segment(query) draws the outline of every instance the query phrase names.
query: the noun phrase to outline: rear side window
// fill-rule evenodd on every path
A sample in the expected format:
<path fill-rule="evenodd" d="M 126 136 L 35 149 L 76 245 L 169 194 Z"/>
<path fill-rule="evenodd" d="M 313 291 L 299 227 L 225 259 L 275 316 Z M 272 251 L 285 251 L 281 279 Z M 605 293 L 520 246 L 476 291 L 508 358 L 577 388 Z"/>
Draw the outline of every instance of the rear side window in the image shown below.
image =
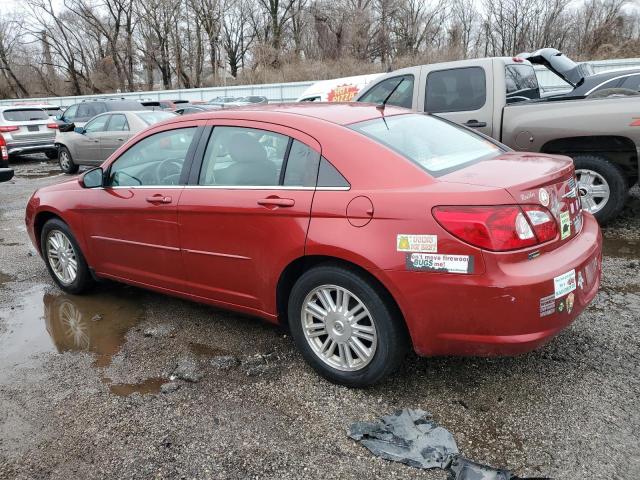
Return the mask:
<path fill-rule="evenodd" d="M 314 187 L 316 183 L 318 171 L 318 165 L 321 155 L 303 143 L 293 139 L 287 159 L 285 173 L 283 183 L 284 186 L 291 186 Z"/>
<path fill-rule="evenodd" d="M 533 67 L 529 65 L 505 65 L 506 99 L 507 103 L 514 103 L 521 101 L 540 98 L 539 84 Z"/>
<path fill-rule="evenodd" d="M 337 188 L 349 188 L 350 186 L 349 182 L 342 175 L 329 161 L 322 156 L 319 169 L 317 187 Z"/>
<path fill-rule="evenodd" d="M 468 111 L 478 110 L 483 107 L 486 101 L 486 78 L 484 70 L 479 67 L 469 67 L 464 68 L 434 71 L 428 74 L 425 103 L 425 111 L 432 113 L 445 112 Z"/>
<path fill-rule="evenodd" d="M 113 114 L 106 130 L 111 131 L 129 131 L 129 127 L 127 119 L 125 115 L 121 114 Z"/>
<path fill-rule="evenodd" d="M 106 109 L 102 103 L 85 102 L 79 105 L 77 114 L 77 118 L 91 118 L 97 115 L 106 111 Z"/>
<path fill-rule="evenodd" d="M 49 116 L 44 110 L 40 109 L 18 109 L 14 110 L 5 110 L 3 113 L 4 119 L 7 121 L 18 122 L 22 122 L 40 120 L 47 120 Z"/>
<path fill-rule="evenodd" d="M 491 142 L 476 134 L 431 115 L 408 114 L 375 119 L 354 124 L 350 127 L 395 151 L 416 164 L 434 176 L 442 175 L 459 169 L 471 163 L 496 156 L 502 152 L 500 148 Z"/>
<path fill-rule="evenodd" d="M 620 86 L 622 88 L 630 89 L 636 91 L 640 91 L 640 75 L 631 75 L 633 76 L 626 77 L 623 81 Z"/>
<path fill-rule="evenodd" d="M 153 111 L 147 112 L 138 112 L 136 115 L 144 121 L 147 125 L 151 125 L 171 118 L 175 117 L 175 114 L 171 112 Z"/>
<path fill-rule="evenodd" d="M 387 104 L 407 108 L 412 108 L 414 85 L 414 75 L 403 75 L 386 79 L 377 84 L 367 91 L 358 101 L 361 102 L 367 102 L 379 104 L 383 102 L 395 88 L 395 90 L 387 101 Z"/>

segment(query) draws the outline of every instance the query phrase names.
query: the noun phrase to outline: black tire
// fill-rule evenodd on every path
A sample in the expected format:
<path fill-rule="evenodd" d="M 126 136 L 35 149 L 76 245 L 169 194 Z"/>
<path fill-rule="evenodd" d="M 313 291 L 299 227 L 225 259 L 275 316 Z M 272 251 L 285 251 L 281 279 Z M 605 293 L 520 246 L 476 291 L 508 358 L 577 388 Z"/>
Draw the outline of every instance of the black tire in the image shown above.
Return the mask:
<path fill-rule="evenodd" d="M 58 159 L 59 165 L 62 171 L 67 174 L 74 174 L 78 172 L 79 166 L 73 162 L 73 159 L 68 149 L 64 146 L 60 146 L 58 153 Z"/>
<path fill-rule="evenodd" d="M 628 185 L 624 175 L 620 168 L 602 156 L 587 154 L 577 154 L 572 156 L 576 170 L 591 170 L 602 176 L 609 186 L 610 195 L 608 200 L 600 210 L 594 213 L 597 220 L 602 225 L 615 218 L 621 211 L 626 201 L 628 189 Z M 583 201 L 583 207 L 585 206 Z"/>
<path fill-rule="evenodd" d="M 50 274 L 53 279 L 63 291 L 72 294 L 79 294 L 84 292 L 91 288 L 95 282 L 87 264 L 83 254 L 73 234 L 66 223 L 59 219 L 55 218 L 48 220 L 44 225 L 40 237 L 40 243 L 43 258 Z M 51 233 L 56 233 L 61 232 L 69 241 L 73 249 L 77 263 L 77 272 L 74 280 L 69 283 L 62 282 L 54 271 L 49 258 L 49 244 L 48 239 Z"/>
<path fill-rule="evenodd" d="M 46 157 L 51 160 L 59 159 L 58 158 L 58 151 L 56 150 L 52 150 L 45 152 Z"/>
<path fill-rule="evenodd" d="M 289 326 L 296 345 L 305 359 L 321 376 L 334 383 L 352 387 L 365 387 L 377 383 L 397 369 L 405 357 L 409 346 L 409 340 L 404 323 L 397 310 L 387 299 L 388 295 L 379 286 L 362 275 L 349 269 L 335 265 L 328 264 L 316 267 L 304 273 L 293 286 L 288 303 L 288 314 Z M 304 333 L 302 310 L 306 297 L 315 289 L 324 285 L 333 285 L 347 289 L 359 299 L 369 311 L 377 333 L 377 339 L 375 351 L 369 363 L 355 371 L 343 371 L 328 364 L 321 360 L 311 347 Z"/>

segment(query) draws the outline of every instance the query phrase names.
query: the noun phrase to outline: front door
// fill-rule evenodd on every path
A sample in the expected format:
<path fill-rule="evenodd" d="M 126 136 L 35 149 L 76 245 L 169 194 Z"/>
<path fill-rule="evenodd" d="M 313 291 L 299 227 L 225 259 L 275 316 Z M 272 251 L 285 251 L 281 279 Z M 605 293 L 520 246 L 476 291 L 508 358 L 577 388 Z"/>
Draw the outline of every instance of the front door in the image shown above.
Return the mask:
<path fill-rule="evenodd" d="M 93 266 L 97 273 L 156 287 L 173 290 L 180 290 L 184 282 L 184 273 L 179 243 L 179 232 L 177 214 L 177 206 L 184 189 L 181 175 L 192 153 L 191 147 L 198 128 L 194 125 L 160 131 L 141 139 L 107 167 L 107 180 L 104 188 L 88 190 L 82 218 L 87 242 L 90 249 Z"/>
<path fill-rule="evenodd" d="M 105 131 L 101 134 L 100 143 L 102 160 L 105 160 L 121 146 L 131 137 L 130 127 L 125 114 L 119 113 L 113 113 Z"/>
<path fill-rule="evenodd" d="M 103 161 L 102 157 L 100 140 L 110 116 L 109 114 L 104 114 L 94 118 L 85 125 L 83 133 L 72 132 L 74 145 L 75 146 L 73 155 L 76 162 L 84 164 L 99 165 Z"/>
<path fill-rule="evenodd" d="M 204 155 L 201 166 L 196 163 L 180 200 L 178 217 L 181 228 L 181 243 L 187 276 L 189 291 L 222 304 L 239 306 L 248 311 L 276 314 L 275 293 L 278 277 L 288 263 L 304 254 L 305 244 L 320 155 L 320 145 L 312 138 L 292 129 L 260 122 L 226 121 L 223 125 L 215 124 L 209 138 L 202 138 Z"/>

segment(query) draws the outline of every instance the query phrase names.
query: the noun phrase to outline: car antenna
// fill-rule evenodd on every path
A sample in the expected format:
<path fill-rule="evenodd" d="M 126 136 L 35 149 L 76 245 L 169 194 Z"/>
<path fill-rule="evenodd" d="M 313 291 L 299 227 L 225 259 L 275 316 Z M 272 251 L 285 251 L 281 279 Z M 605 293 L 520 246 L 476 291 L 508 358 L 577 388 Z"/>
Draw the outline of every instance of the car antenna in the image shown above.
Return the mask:
<path fill-rule="evenodd" d="M 377 108 L 384 116 L 384 110 L 387 102 L 400 85 L 405 79 L 404 77 L 400 79 L 400 80 L 386 97 L 381 103 L 376 106 L 376 110 Z"/>

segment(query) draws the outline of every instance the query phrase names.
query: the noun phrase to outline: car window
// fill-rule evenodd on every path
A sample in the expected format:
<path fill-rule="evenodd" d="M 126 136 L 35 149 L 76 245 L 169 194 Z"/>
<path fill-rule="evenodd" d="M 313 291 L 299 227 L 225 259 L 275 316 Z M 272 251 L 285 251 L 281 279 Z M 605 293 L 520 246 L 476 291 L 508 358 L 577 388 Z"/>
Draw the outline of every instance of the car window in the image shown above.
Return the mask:
<path fill-rule="evenodd" d="M 107 123 L 109 119 L 110 115 L 102 115 L 92 120 L 86 124 L 84 128 L 87 133 L 92 133 L 104 131 Z"/>
<path fill-rule="evenodd" d="M 223 127 L 215 127 L 208 142 L 199 178 L 199 185 L 242 186 L 279 186 L 280 173 L 289 143 L 289 137 L 273 132 L 257 129 L 238 127 Z"/>
<path fill-rule="evenodd" d="M 319 187 L 338 187 L 342 188 L 350 186 L 349 182 L 342 175 L 329 161 L 322 157 L 319 169 L 317 185 Z"/>
<path fill-rule="evenodd" d="M 350 127 L 395 151 L 433 175 L 438 176 L 457 170 L 468 164 L 493 157 L 503 152 L 500 148 L 488 140 L 479 135 L 432 115 L 414 114 L 408 114 L 379 118 L 354 124 Z M 420 136 L 415 134 L 421 132 Z"/>
<path fill-rule="evenodd" d="M 71 122 L 75 119 L 78 107 L 78 105 L 73 105 L 66 109 L 66 110 L 63 115 L 64 119 L 67 121 Z"/>
<path fill-rule="evenodd" d="M 108 184 L 112 186 L 165 186 L 178 184 L 186 156 L 196 131 L 196 127 L 184 128 L 157 133 L 141 140 L 126 151 L 111 165 Z"/>
<path fill-rule="evenodd" d="M 412 108 L 414 85 L 414 75 L 404 75 L 402 76 L 392 77 L 384 80 L 374 86 L 363 95 L 364 96 L 357 101 L 362 102 L 367 102 L 379 104 L 385 100 L 394 89 L 396 89 L 387 101 L 387 105 L 393 105 L 406 108 Z"/>
<path fill-rule="evenodd" d="M 630 76 L 625 78 L 620 86 L 622 88 L 630 89 L 636 91 L 640 91 L 640 75 L 632 75 Z"/>
<path fill-rule="evenodd" d="M 173 112 L 153 111 L 137 112 L 136 114 L 142 121 L 148 125 L 152 125 L 159 122 L 172 118 L 173 118 L 177 115 Z"/>
<path fill-rule="evenodd" d="M 3 112 L 3 116 L 6 121 L 17 122 L 25 122 L 37 120 L 48 120 L 49 116 L 43 109 L 35 108 L 31 109 L 24 109 L 6 110 Z"/>
<path fill-rule="evenodd" d="M 129 131 L 129 127 L 127 119 L 125 115 L 121 114 L 113 114 L 107 128 L 108 131 Z"/>
<path fill-rule="evenodd" d="M 537 79 L 534 68 L 530 65 L 524 65 L 505 65 L 506 99 L 507 103 L 514 103 L 521 101 L 540 98 L 540 93 Z"/>
<path fill-rule="evenodd" d="M 101 103 L 88 102 L 84 102 L 78 106 L 77 118 L 91 118 L 101 113 L 104 113 L 106 110 Z"/>
<path fill-rule="evenodd" d="M 442 112 L 471 111 L 480 109 L 484 106 L 486 99 L 486 79 L 484 70 L 480 67 L 469 67 L 429 72 L 427 78 L 425 105 L 425 111 L 433 113 Z"/>
<path fill-rule="evenodd" d="M 315 187 L 318 173 L 318 164 L 320 160 L 320 154 L 303 143 L 293 139 L 287 158 L 283 186 L 292 186 Z"/>

